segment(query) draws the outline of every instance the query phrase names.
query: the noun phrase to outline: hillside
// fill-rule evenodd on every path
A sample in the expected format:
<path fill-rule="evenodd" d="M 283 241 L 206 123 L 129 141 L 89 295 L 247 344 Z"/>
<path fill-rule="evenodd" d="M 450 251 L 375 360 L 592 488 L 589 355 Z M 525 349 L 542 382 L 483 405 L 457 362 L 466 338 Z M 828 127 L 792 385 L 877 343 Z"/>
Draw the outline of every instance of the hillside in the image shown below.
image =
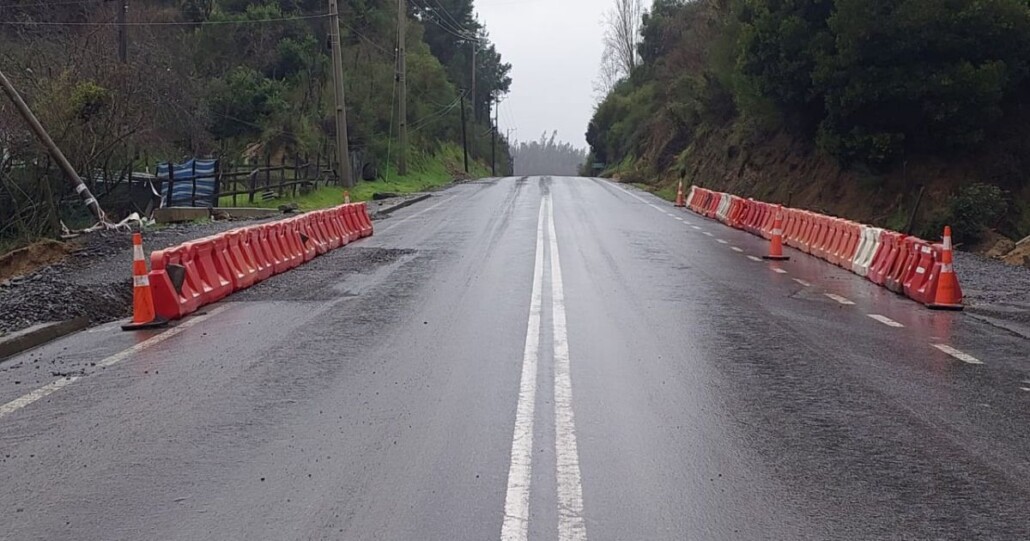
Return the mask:
<path fill-rule="evenodd" d="M 293 162 L 294 157 L 325 155 L 334 149 L 334 100 L 327 3 L 304 0 L 245 2 L 238 0 L 134 0 L 124 26 L 117 25 L 119 4 L 99 0 L 47 3 L 19 0 L 0 5 L 0 65 L 84 178 L 122 178 L 126 171 L 152 170 L 156 162 L 206 155 L 260 164 L 264 155 Z M 425 165 L 427 175 L 444 165 L 416 157 L 445 155 L 447 149 L 462 145 L 460 103 L 467 103 L 470 154 L 481 165 L 490 159 L 490 108 L 494 96 L 508 93 L 510 67 L 489 40 L 485 27 L 476 20 L 472 0 L 411 0 L 406 3 L 407 121 L 412 162 Z M 381 176 L 396 174 L 398 112 L 396 0 L 343 0 L 340 4 L 341 35 L 350 150 L 364 168 Z M 73 226 L 69 208 L 50 203 L 68 196 L 66 181 L 57 173 L 5 96 L 0 102 L 0 244 L 13 238 L 55 235 L 57 222 L 47 217 L 51 210 Z M 509 164 L 506 140 L 499 138 L 499 164 Z M 119 44 L 124 35 L 124 58 Z"/>
<path fill-rule="evenodd" d="M 600 102 L 587 132 L 592 160 L 608 164 L 607 174 L 650 185 L 660 193 L 669 194 L 677 180 L 839 215 L 904 230 L 923 186 L 925 191 L 912 232 L 935 239 L 943 222 L 954 224 L 967 247 L 988 247 L 1001 234 L 1017 240 L 1030 233 L 1030 91 L 1030 5 L 1024 0 L 931 2 L 927 0 L 805 0 L 785 3 L 756 0 L 657 0 L 644 17 L 637 49 L 640 64 Z"/>

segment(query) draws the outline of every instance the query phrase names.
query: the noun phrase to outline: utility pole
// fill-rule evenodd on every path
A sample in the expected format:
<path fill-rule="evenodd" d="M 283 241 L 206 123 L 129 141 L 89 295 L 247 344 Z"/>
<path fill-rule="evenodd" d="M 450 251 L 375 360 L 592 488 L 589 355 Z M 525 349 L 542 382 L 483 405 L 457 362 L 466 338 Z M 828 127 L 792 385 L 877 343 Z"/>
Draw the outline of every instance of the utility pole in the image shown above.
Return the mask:
<path fill-rule="evenodd" d="M 407 174 L 407 151 L 408 144 L 407 121 L 407 112 L 406 63 L 406 0 L 398 0 L 398 72 L 399 94 L 398 114 L 399 118 L 399 142 L 398 175 L 403 176 Z"/>
<path fill-rule="evenodd" d="M 471 98 L 473 110 L 473 123 L 475 124 L 478 120 L 476 76 L 476 62 L 479 42 L 477 40 L 472 42 L 472 57 L 471 80 Z"/>
<path fill-rule="evenodd" d="M 331 41 L 336 112 L 335 114 L 338 172 L 344 187 L 350 188 L 354 186 L 352 178 L 349 154 L 349 141 L 347 125 L 343 79 L 342 52 L 340 40 L 340 26 L 337 0 L 329 0 L 330 28 L 329 32 Z"/>
<path fill-rule="evenodd" d="M 119 60 L 123 64 L 127 64 L 127 51 L 128 45 L 127 26 L 128 0 L 119 0 L 120 4 L 118 15 Z"/>
<path fill-rule="evenodd" d="M 47 149 L 51 156 L 58 164 L 64 173 L 86 205 L 100 222 L 106 222 L 105 215 L 98 203 L 91 193 L 88 187 L 82 180 L 64 155 L 52 139 L 5 75 L 0 70 L 0 85 L 39 140 Z"/>
<path fill-rule="evenodd" d="M 494 100 L 494 116 L 495 116 L 491 132 L 492 136 L 491 162 L 492 176 L 496 177 L 496 141 L 498 126 L 498 120 L 499 104 L 498 97 L 495 93 Z"/>
<path fill-rule="evenodd" d="M 461 103 L 461 122 L 462 138 L 464 162 L 464 170 L 467 175 L 469 172 L 469 162 L 467 136 L 466 118 L 465 103 L 465 92 L 463 89 L 460 97 Z"/>

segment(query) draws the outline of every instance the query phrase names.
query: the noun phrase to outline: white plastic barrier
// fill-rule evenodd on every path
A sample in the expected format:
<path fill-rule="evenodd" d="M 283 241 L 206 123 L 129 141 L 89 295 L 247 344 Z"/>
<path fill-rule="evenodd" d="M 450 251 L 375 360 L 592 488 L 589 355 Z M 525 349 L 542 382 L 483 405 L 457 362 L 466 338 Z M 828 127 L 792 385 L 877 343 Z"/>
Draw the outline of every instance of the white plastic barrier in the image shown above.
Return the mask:
<path fill-rule="evenodd" d="M 880 245 L 881 234 L 884 230 L 879 228 L 863 226 L 863 241 L 862 248 L 856 257 L 852 270 L 857 274 L 864 277 L 868 275 L 868 272 L 877 251 Z"/>
<path fill-rule="evenodd" d="M 693 201 L 694 195 L 695 197 L 696 186 L 691 185 L 688 193 L 686 197 L 687 206 L 691 208 L 693 208 L 693 207 L 691 203 Z"/>
<path fill-rule="evenodd" d="M 725 193 L 721 193 L 721 199 L 716 214 L 719 220 L 725 223 L 727 219 L 727 215 L 730 207 L 731 199 L 730 194 Z"/>

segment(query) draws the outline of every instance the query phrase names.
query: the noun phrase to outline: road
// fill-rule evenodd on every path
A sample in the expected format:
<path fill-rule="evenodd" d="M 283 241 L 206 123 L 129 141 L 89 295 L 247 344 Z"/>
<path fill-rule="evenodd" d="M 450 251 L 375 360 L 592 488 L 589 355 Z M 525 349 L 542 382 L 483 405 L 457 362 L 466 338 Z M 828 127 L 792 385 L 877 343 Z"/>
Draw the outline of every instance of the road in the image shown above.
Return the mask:
<path fill-rule="evenodd" d="M 458 185 L 376 223 L 376 234 L 211 307 L 169 330 L 131 334 L 106 324 L 0 364 L 0 538 L 13 540 L 380 539 L 396 540 L 911 539 L 1030 539 L 1030 371 L 1026 341 L 960 314 L 932 312 L 822 261 L 789 251 L 789 263 L 754 260 L 768 248 L 763 240 L 681 210 L 642 192 L 598 179 L 536 177 L 485 180 Z"/>

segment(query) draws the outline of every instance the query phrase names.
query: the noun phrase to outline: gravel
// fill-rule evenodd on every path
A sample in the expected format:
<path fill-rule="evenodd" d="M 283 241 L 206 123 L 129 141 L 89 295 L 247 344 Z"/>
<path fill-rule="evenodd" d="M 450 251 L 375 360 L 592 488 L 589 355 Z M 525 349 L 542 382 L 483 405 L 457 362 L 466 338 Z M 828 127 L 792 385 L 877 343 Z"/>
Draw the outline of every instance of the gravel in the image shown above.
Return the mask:
<path fill-rule="evenodd" d="M 965 297 L 966 313 L 983 320 L 1024 336 L 1030 339 L 1030 269 L 1010 265 L 972 253 L 955 252 L 955 267 Z"/>
<path fill-rule="evenodd" d="M 41 269 L 31 274 L 0 282 L 0 335 L 20 330 L 38 323 L 64 320 L 81 316 L 88 317 L 93 325 L 131 316 L 132 288 L 131 264 L 132 260 L 131 236 L 125 233 L 104 231 L 90 234 L 71 241 L 80 247 L 63 261 Z M 222 221 L 202 224 L 182 224 L 172 225 L 144 234 L 144 249 L 148 256 L 150 252 L 190 240 L 215 234 L 254 222 Z"/>

